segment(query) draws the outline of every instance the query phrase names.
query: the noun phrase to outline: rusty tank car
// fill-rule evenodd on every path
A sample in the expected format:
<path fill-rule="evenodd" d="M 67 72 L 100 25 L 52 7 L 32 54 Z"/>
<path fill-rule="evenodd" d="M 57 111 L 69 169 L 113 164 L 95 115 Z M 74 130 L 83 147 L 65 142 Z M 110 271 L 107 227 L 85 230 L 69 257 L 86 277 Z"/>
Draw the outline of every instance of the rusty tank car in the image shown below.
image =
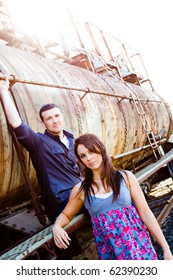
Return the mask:
<path fill-rule="evenodd" d="M 13 48 L 1 46 L 0 49 L 1 71 L 9 75 L 11 73 L 16 77 L 16 82 L 11 89 L 13 97 L 23 120 L 31 126 L 36 131 L 42 131 L 43 127 L 38 117 L 38 112 L 41 106 L 48 102 L 55 103 L 59 105 L 65 117 L 65 125 L 66 129 L 73 132 L 75 136 L 88 132 L 97 134 L 105 144 L 117 168 L 122 168 L 133 169 L 132 163 L 137 170 L 139 162 L 148 155 L 153 154 L 152 145 L 147 150 L 143 149 L 139 152 L 116 158 L 117 156 L 144 146 L 148 144 L 147 134 L 140 118 L 140 113 L 135 107 L 135 103 L 134 99 L 140 98 L 142 104 L 143 110 L 148 122 L 148 129 L 147 133 L 153 131 L 154 135 L 158 135 L 164 127 L 167 141 L 170 136 L 172 131 L 172 120 L 170 111 L 164 100 L 155 93 L 147 91 L 136 85 L 125 83 L 116 75 L 113 77 L 97 75 L 94 73 L 75 66 L 50 60 Z M 2 206 L 6 207 L 25 197 L 27 192 L 18 157 L 14 149 L 2 106 L 1 108 L 1 161 L 0 172 L 1 176 L 0 201 Z M 36 185 L 35 173 L 33 170 L 32 164 L 26 152 L 25 151 L 26 163 L 26 168 L 33 185 Z M 32 81 L 32 84 L 28 84 L 27 81 Z M 40 86 L 36 84 L 42 85 L 47 84 L 47 86 Z M 56 84 L 60 86 L 60 88 L 56 88 Z M 20 81 L 26 81 L 22 84 Z M 49 87 L 49 84 L 55 87 Z"/>
<path fill-rule="evenodd" d="M 36 132 L 44 129 L 39 119 L 38 111 L 43 104 L 50 102 L 58 104 L 64 116 L 64 126 L 68 131 L 72 131 L 75 137 L 86 132 L 94 133 L 104 142 L 115 166 L 119 169 L 128 169 L 138 174 L 141 183 L 151 178 L 150 183 L 156 178 L 157 170 L 164 169 L 164 178 L 171 177 L 173 172 L 172 163 L 172 155 L 164 161 L 160 160 L 173 148 L 170 139 L 173 129 L 173 122 L 172 115 L 169 105 L 165 100 L 152 90 L 141 87 L 140 78 L 135 72 L 127 76 L 122 75 L 120 64 L 111 60 L 102 60 L 98 54 L 94 56 L 81 50 L 75 57 L 63 61 L 47 58 L 42 55 L 12 47 L 0 45 L 0 62 L 1 78 L 8 74 L 11 81 L 11 95 L 23 120 L 33 128 Z M 22 157 L 13 144 L 14 140 L 7 123 L 3 109 L 0 103 L 0 162 L 0 213 L 2 218 L 1 225 L 2 230 L 7 227 L 12 229 L 12 237 L 17 236 L 15 242 L 6 241 L 1 253 L 8 253 L 9 249 L 32 235 L 41 228 L 37 225 L 34 230 L 27 231 L 23 216 L 19 226 L 14 219 L 15 215 L 27 215 L 25 206 L 31 203 L 31 190 L 28 186 L 28 180 L 37 196 L 40 195 L 35 172 L 28 154 L 26 150 L 22 150 Z M 150 164 L 157 164 L 151 172 L 146 169 Z M 36 251 L 42 245 L 38 244 L 28 252 Z M 51 227 L 48 237 L 43 243 L 44 247 L 51 234 Z M 32 223 L 34 216 L 27 219 Z M 4 258 L 15 258 L 15 256 L 10 257 L 6 254 Z M 27 258 L 25 252 L 20 258 Z M 47 249 L 46 254 L 51 254 L 51 250 Z M 82 217 L 80 225 L 86 220 Z M 10 213 L 14 214 L 11 219 Z M 45 236 L 45 232 L 41 233 Z"/>

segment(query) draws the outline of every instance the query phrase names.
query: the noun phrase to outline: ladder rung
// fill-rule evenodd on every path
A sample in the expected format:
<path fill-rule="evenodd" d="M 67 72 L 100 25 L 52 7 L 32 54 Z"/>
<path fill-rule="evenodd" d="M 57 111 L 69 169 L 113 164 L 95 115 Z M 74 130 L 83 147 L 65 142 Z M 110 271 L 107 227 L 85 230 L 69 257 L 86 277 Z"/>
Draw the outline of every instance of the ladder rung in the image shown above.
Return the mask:
<path fill-rule="evenodd" d="M 142 113 L 138 112 L 139 115 L 145 115 L 145 113 Z"/>
<path fill-rule="evenodd" d="M 157 143 L 153 132 L 151 131 L 149 123 L 146 115 L 141 102 L 137 95 L 132 92 L 131 91 L 131 96 L 133 100 L 137 111 L 140 118 L 149 142 L 154 154 L 157 160 L 158 158 L 156 152 L 157 150 L 159 154 L 161 157 L 162 155 L 162 150 L 161 152 Z"/>
<path fill-rule="evenodd" d="M 154 149 L 158 148 L 158 145 L 151 145 L 152 149 Z"/>
<path fill-rule="evenodd" d="M 155 139 L 152 135 L 148 135 L 148 138 L 154 141 L 155 141 Z"/>

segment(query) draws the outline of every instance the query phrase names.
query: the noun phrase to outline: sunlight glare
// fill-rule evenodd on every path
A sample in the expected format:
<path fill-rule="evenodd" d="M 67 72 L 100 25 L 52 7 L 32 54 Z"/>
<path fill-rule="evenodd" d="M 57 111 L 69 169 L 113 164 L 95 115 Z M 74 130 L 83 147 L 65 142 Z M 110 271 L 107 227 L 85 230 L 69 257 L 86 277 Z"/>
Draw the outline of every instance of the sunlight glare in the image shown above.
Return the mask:
<path fill-rule="evenodd" d="M 37 0 L 38 1 L 32 0 L 28 1 L 18 0 L 12 1 L 14 0 L 6 0 L 5 2 L 12 21 L 15 25 L 23 31 L 33 35 L 39 36 L 37 37 L 42 38 L 46 38 L 50 39 L 58 35 L 61 30 L 68 22 L 67 5 L 68 1 L 63 1 L 51 0 L 47 1 Z"/>

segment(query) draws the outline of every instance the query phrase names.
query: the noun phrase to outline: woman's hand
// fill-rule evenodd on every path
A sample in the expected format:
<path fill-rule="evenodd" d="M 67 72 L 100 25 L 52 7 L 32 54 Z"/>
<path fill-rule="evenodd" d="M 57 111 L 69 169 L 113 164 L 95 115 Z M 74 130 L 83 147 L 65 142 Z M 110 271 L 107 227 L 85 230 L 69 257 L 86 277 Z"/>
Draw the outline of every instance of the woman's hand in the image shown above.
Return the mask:
<path fill-rule="evenodd" d="M 84 198 L 82 197 L 81 199 L 81 191 L 79 194 L 79 190 L 81 183 L 81 182 L 74 187 L 73 188 L 70 194 L 69 200 L 65 208 L 64 209 L 56 219 L 53 228 L 53 236 L 56 246 L 61 249 L 66 249 L 69 245 L 71 240 L 67 233 L 64 229 L 65 226 L 69 224 L 69 223 L 80 210 L 82 207 L 84 203 Z"/>
<path fill-rule="evenodd" d="M 56 246 L 61 249 L 65 249 L 70 245 L 69 241 L 71 240 L 67 233 L 62 227 L 58 225 L 54 225 L 53 230 L 53 235 Z"/>

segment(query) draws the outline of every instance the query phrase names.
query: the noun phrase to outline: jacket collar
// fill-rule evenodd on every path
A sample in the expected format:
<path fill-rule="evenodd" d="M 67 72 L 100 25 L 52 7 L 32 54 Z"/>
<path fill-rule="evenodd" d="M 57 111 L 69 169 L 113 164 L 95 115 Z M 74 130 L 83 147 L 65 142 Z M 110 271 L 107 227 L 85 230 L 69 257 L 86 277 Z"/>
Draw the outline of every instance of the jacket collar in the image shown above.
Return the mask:
<path fill-rule="evenodd" d="M 60 140 L 58 135 L 50 133 L 47 129 L 46 129 L 44 133 L 48 136 L 54 140 Z M 67 131 L 65 130 L 63 130 L 63 134 L 66 136 L 68 137 L 66 138 L 73 138 L 74 139 L 73 135 Z"/>

